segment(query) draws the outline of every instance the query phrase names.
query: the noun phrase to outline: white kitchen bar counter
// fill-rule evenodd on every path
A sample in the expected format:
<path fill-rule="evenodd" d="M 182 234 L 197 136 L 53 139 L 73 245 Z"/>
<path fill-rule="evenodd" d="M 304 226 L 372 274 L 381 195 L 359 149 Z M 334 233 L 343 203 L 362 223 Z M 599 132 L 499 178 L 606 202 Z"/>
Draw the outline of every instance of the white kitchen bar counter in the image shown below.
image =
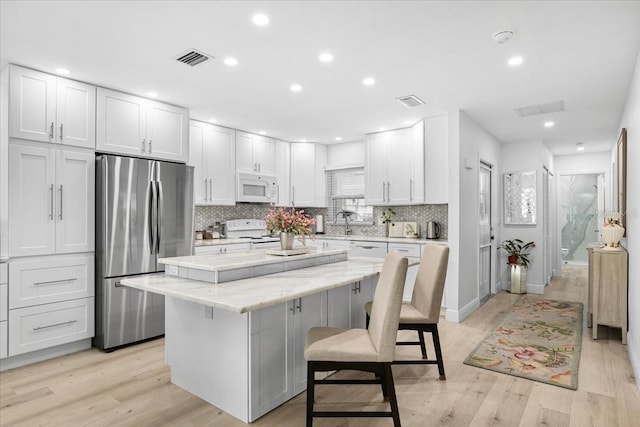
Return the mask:
<path fill-rule="evenodd" d="M 354 258 L 344 261 L 266 275 L 217 284 L 166 275 L 162 273 L 144 275 L 122 280 L 123 285 L 195 303 L 238 313 L 245 313 L 310 295 L 363 280 L 379 273 L 384 260 L 375 258 Z M 218 264 L 223 261 L 210 260 L 206 265 Z M 203 256 L 194 258 L 208 258 Z"/>
<path fill-rule="evenodd" d="M 216 284 L 161 274 L 146 275 L 123 280 L 122 285 L 165 295 L 165 352 L 173 383 L 246 423 L 251 422 L 292 398 L 306 389 L 306 362 L 304 358 L 304 341 L 307 330 L 313 326 L 352 327 L 365 327 L 364 303 L 372 300 L 375 286 L 384 260 L 376 258 L 353 258 L 348 260 Z M 415 258 L 410 260 L 411 265 L 419 261 Z"/>

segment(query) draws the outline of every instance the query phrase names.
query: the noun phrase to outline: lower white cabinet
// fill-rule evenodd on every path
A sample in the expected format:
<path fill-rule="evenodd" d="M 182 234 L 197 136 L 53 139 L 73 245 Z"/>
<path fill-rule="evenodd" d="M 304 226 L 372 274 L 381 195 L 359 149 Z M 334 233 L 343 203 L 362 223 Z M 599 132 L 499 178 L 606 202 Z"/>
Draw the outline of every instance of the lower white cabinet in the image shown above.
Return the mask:
<path fill-rule="evenodd" d="M 327 304 L 328 310 L 328 326 L 340 328 L 358 328 L 362 329 L 366 328 L 366 313 L 364 307 L 367 302 L 372 301 L 377 283 L 378 277 L 376 276 L 342 287 L 332 289 L 327 292 L 328 296 L 328 300 Z"/>
<path fill-rule="evenodd" d="M 3 263 L 0 266 L 0 359 L 7 357 L 8 353 L 7 329 L 8 325 L 7 318 L 8 320 L 8 271 L 7 264 Z"/>
<path fill-rule="evenodd" d="M 9 270 L 11 281 L 11 288 L 9 294 L 9 308 L 13 309 L 73 299 L 94 297 L 94 257 L 93 253 L 58 257 L 32 257 L 19 259 L 10 263 Z"/>
<path fill-rule="evenodd" d="M 8 321 L 0 321 L 0 359 L 6 358 L 8 355 Z"/>
<path fill-rule="evenodd" d="M 57 345 L 92 337 L 94 333 L 94 297 L 22 308 L 9 311 L 9 346 L 8 351 L 9 357 Z"/>

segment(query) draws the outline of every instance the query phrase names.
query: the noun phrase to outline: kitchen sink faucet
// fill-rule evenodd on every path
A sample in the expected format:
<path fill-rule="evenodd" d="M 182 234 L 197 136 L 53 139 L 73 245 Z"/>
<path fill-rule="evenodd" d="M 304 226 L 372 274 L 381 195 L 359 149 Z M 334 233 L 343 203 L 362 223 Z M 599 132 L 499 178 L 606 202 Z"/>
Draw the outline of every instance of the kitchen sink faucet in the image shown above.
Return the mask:
<path fill-rule="evenodd" d="M 350 210 L 342 210 L 337 213 L 335 218 L 334 223 L 337 223 L 338 219 L 338 218 L 341 214 L 344 219 L 345 229 L 345 235 L 349 235 L 353 232 L 349 226 L 349 219 L 352 215 L 353 216 L 357 217 L 357 212 Z"/>

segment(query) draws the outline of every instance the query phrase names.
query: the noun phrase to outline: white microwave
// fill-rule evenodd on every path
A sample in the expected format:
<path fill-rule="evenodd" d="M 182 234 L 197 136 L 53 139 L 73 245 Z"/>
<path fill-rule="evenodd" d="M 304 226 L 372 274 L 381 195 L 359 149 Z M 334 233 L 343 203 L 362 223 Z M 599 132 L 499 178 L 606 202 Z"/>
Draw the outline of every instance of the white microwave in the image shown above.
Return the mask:
<path fill-rule="evenodd" d="M 238 173 L 237 178 L 237 202 L 273 203 L 277 202 L 278 188 L 276 176 L 272 176 L 244 173 Z"/>

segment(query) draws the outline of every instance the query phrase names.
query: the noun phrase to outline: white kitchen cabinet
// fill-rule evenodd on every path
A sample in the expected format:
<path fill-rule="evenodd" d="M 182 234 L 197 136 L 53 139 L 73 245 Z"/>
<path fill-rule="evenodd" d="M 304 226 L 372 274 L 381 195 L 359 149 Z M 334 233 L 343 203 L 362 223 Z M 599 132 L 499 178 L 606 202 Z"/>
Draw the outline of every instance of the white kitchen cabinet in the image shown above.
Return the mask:
<path fill-rule="evenodd" d="M 307 380 L 307 365 L 304 356 L 304 352 L 306 333 L 310 328 L 318 326 L 327 326 L 327 292 L 321 292 L 296 299 L 290 303 L 289 308 L 293 318 L 293 339 L 292 343 L 293 349 L 293 395 L 296 395 L 306 390 Z"/>
<path fill-rule="evenodd" d="M 249 252 L 251 249 L 251 242 L 245 243 L 237 243 L 221 244 L 202 246 L 195 246 L 195 255 L 216 254 L 234 253 L 238 253 Z"/>
<path fill-rule="evenodd" d="M 240 172 L 257 173 L 274 176 L 276 175 L 275 160 L 275 139 L 240 131 L 236 131 L 236 171 Z"/>
<path fill-rule="evenodd" d="M 372 277 L 349 285 L 331 289 L 327 293 L 327 318 L 329 327 L 344 328 L 358 328 L 362 329 L 366 328 L 366 313 L 364 308 L 366 303 L 373 300 L 373 296 L 378 277 Z"/>
<path fill-rule="evenodd" d="M 235 130 L 192 120 L 190 126 L 189 139 L 190 143 L 189 152 L 189 165 L 194 166 L 194 199 L 196 205 L 235 205 L 236 194 L 235 171 Z"/>
<path fill-rule="evenodd" d="M 430 204 L 443 204 L 448 203 L 448 161 L 449 157 L 448 152 L 448 116 L 444 115 L 425 119 L 425 152 L 424 183 L 425 203 Z"/>
<path fill-rule="evenodd" d="M 95 161 L 94 153 L 86 153 L 12 144 L 9 148 L 9 216 L 10 230 L 9 243 L 11 257 L 63 253 L 94 251 L 94 203 Z"/>
<path fill-rule="evenodd" d="M 188 161 L 188 139 L 189 123 L 188 110 L 182 108 L 103 88 L 97 88 L 96 151 L 128 155 L 139 156 L 185 163 Z"/>
<path fill-rule="evenodd" d="M 9 271 L 11 278 L 11 285 L 9 293 L 9 310 L 31 306 L 82 298 L 93 297 L 95 292 L 94 280 L 94 254 L 86 254 L 51 256 L 19 258 L 10 262 Z"/>
<path fill-rule="evenodd" d="M 95 145 L 96 103 L 96 87 L 86 84 L 13 65 L 10 65 L 9 137 L 43 142 L 56 143 L 94 149 Z"/>
<path fill-rule="evenodd" d="M 327 149 L 326 145 L 313 143 L 292 143 L 290 148 L 291 150 L 291 166 L 290 170 L 291 188 L 291 205 L 298 207 L 326 207 L 326 188 L 325 169 L 327 161 Z"/>
<path fill-rule="evenodd" d="M 365 200 L 368 205 L 401 205 L 420 204 L 424 203 L 424 125 L 422 121 L 409 128 L 401 129 L 368 135 L 366 139 L 365 152 Z"/>
<path fill-rule="evenodd" d="M 94 297 L 78 299 L 55 303 L 32 306 L 9 311 L 9 342 L 8 355 L 13 356 L 58 345 L 93 337 L 94 333 Z"/>
<path fill-rule="evenodd" d="M 290 206 L 291 202 L 290 191 L 290 174 L 291 156 L 290 143 L 285 141 L 277 140 L 275 142 L 275 167 L 278 190 L 278 194 L 276 204 L 278 206 Z"/>
<path fill-rule="evenodd" d="M 6 262 L 5 263 L 0 264 L 0 359 L 8 357 L 8 321 L 8 270 Z"/>

